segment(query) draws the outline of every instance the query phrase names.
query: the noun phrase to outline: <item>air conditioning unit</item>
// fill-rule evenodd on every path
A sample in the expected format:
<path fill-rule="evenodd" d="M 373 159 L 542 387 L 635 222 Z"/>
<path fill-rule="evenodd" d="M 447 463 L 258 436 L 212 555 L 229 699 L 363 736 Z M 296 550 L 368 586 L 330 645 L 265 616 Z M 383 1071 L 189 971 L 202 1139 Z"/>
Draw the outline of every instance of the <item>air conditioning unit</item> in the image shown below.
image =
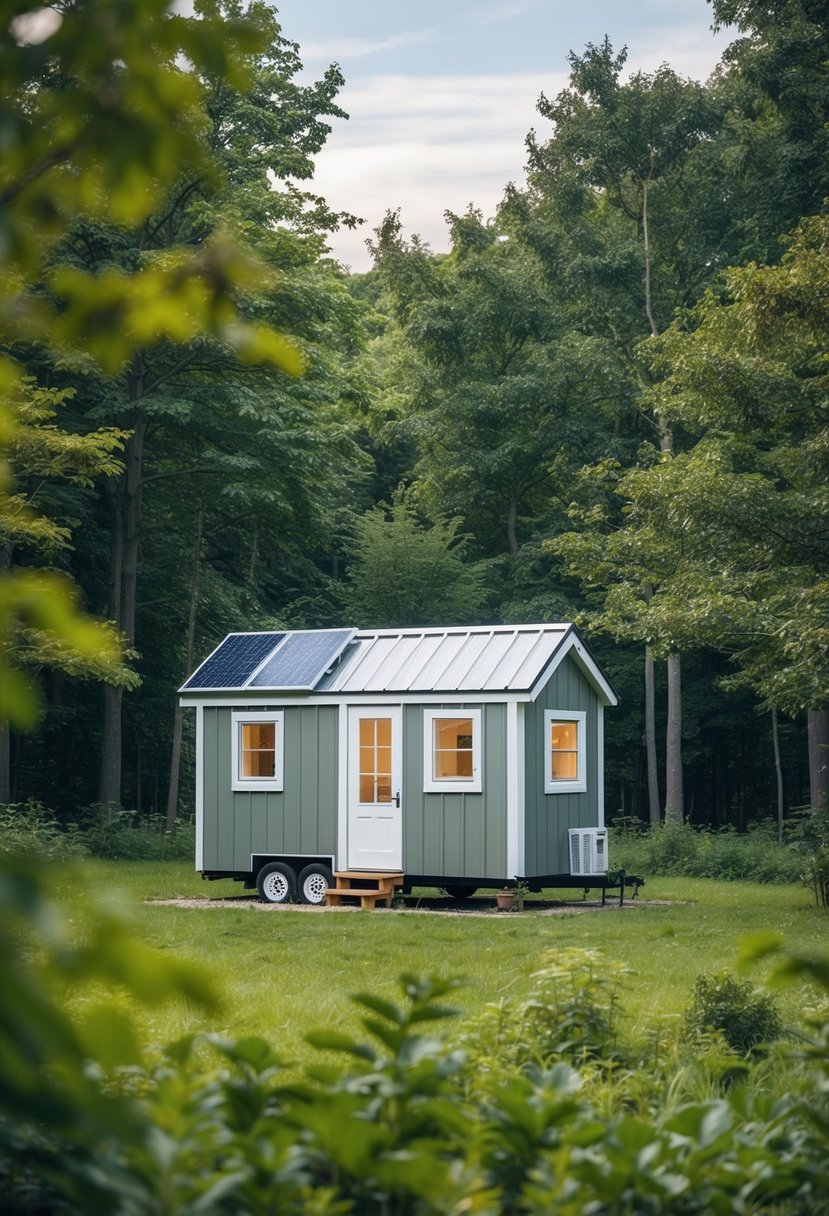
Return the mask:
<path fill-rule="evenodd" d="M 574 876 L 606 874 L 608 866 L 607 828 L 579 828 L 569 830 L 570 874 Z"/>

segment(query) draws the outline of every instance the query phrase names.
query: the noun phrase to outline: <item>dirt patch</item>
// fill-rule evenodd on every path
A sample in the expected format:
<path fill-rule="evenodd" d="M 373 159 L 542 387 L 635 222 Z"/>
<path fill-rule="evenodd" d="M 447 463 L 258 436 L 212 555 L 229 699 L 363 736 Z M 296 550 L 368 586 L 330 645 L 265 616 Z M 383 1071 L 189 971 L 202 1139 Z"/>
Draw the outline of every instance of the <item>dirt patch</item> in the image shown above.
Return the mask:
<path fill-rule="evenodd" d="M 323 906 L 300 904 L 268 904 L 249 896 L 233 896 L 220 898 L 177 898 L 147 900 L 151 904 L 196 909 L 234 908 L 265 912 L 298 912 L 331 914 L 361 911 L 356 904 L 330 908 Z M 440 897 L 407 898 L 404 907 L 388 908 L 377 907 L 376 911 L 384 913 L 440 913 L 459 916 L 489 916 L 508 917 L 514 913 L 501 912 L 494 907 L 494 895 L 489 898 L 476 898 L 462 904 Z M 618 900 L 611 897 L 603 907 L 600 900 L 582 900 L 571 902 L 537 900 L 527 904 L 523 912 L 544 915 L 573 915 L 598 911 L 623 911 L 648 907 L 671 906 L 677 901 L 661 900 L 628 900 L 620 907 Z"/>

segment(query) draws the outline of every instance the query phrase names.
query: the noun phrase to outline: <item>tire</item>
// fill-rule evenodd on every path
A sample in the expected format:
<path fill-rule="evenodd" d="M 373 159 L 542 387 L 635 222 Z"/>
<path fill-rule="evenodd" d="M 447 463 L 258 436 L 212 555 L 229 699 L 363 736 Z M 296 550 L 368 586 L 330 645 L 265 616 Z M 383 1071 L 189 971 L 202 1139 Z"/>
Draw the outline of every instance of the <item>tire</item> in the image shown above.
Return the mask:
<path fill-rule="evenodd" d="M 462 901 L 471 898 L 477 891 L 478 887 L 455 885 L 451 885 L 443 888 L 443 889 L 449 897 L 457 901 Z"/>
<path fill-rule="evenodd" d="M 300 873 L 297 882 L 297 892 L 298 898 L 301 903 L 318 906 L 325 904 L 325 889 L 334 886 L 333 873 L 327 866 L 317 863 L 307 865 Z"/>
<path fill-rule="evenodd" d="M 284 863 L 275 862 L 264 865 L 257 877 L 257 887 L 262 902 L 278 904 L 294 902 L 296 889 L 296 874 L 292 867 Z"/>

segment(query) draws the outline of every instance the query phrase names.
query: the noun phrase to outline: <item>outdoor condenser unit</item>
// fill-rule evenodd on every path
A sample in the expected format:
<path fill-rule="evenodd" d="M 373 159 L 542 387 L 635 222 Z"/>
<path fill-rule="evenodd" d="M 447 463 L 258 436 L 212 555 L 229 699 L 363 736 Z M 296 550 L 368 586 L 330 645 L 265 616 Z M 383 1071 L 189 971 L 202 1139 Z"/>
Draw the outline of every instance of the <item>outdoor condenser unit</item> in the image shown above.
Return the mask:
<path fill-rule="evenodd" d="M 607 828 L 578 828 L 569 830 L 570 872 L 572 876 L 605 874 L 608 868 L 607 845 Z"/>

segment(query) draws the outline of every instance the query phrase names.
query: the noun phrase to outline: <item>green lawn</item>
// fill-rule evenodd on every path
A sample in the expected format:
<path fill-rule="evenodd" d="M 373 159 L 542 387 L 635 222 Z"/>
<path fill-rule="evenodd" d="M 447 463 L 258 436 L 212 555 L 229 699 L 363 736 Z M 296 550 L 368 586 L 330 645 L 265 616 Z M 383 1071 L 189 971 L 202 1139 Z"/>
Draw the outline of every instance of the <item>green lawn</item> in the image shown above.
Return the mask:
<path fill-rule="evenodd" d="M 208 1016 L 184 1004 L 137 1012 L 148 1041 L 168 1041 L 187 1031 L 210 1029 L 234 1035 L 263 1034 L 290 1058 L 307 1057 L 302 1035 L 313 1026 L 355 1030 L 358 1018 L 346 996 L 364 989 L 391 996 L 401 971 L 468 977 L 456 1001 L 472 1014 L 488 1002 L 525 995 L 529 977 L 545 951 L 566 946 L 596 948 L 610 959 L 624 961 L 632 970 L 624 1002 L 627 1034 L 636 1038 L 654 1016 L 682 1013 L 698 973 L 733 967 L 738 937 L 762 930 L 779 929 L 789 947 L 825 949 L 829 920 L 805 888 L 677 879 L 649 879 L 637 905 L 621 910 L 617 906 L 551 916 L 534 911 L 531 900 L 523 913 L 478 917 L 445 913 L 258 910 L 248 907 L 188 908 L 151 904 L 148 899 L 197 896 L 209 902 L 243 893 L 240 886 L 229 881 L 205 884 L 185 862 L 85 862 L 75 870 L 65 869 L 55 881 L 71 912 L 85 885 L 95 895 L 117 899 L 142 940 L 165 952 L 172 950 L 205 966 L 222 998 L 221 1013 Z M 783 997 L 783 1013 L 795 1020 L 809 993 L 793 988 Z M 493 907 L 491 894 L 481 906 Z"/>

